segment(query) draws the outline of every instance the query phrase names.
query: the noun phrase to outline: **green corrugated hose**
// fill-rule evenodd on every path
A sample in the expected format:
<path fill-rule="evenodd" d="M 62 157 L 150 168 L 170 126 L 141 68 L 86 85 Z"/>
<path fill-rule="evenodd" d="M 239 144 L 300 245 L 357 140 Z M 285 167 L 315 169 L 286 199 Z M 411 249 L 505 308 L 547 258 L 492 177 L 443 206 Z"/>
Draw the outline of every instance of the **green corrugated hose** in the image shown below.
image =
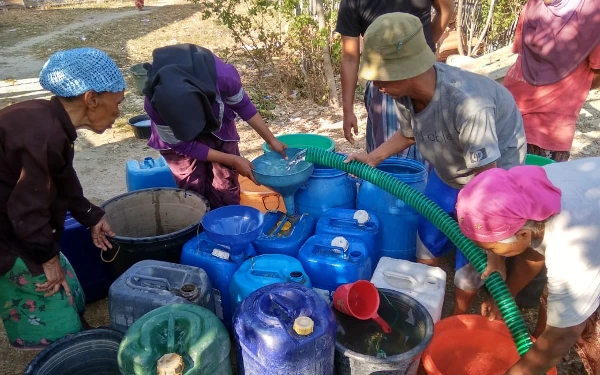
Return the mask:
<path fill-rule="evenodd" d="M 370 182 L 394 195 L 402 200 L 430 221 L 438 228 L 459 248 L 480 274 L 487 268 L 487 258 L 484 252 L 469 239 L 462 234 L 456 221 L 432 201 L 420 192 L 389 174 L 359 162 L 344 163 L 344 156 L 317 148 L 308 148 L 305 161 L 338 169 Z M 495 272 L 484 282 L 495 301 L 512 336 L 520 355 L 524 355 L 533 344 L 524 321 L 507 287 L 499 273 Z"/>

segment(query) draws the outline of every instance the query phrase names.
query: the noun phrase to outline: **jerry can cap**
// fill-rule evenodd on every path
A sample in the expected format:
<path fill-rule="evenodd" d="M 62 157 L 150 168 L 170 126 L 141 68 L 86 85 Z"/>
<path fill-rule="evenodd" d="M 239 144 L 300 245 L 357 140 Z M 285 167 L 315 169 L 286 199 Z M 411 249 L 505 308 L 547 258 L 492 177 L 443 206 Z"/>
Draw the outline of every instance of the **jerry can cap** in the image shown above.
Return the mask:
<path fill-rule="evenodd" d="M 309 317 L 303 316 L 299 316 L 301 317 L 296 318 L 294 322 L 293 328 L 295 332 L 299 335 L 304 336 L 311 334 L 314 330 L 314 321 Z"/>
<path fill-rule="evenodd" d="M 363 210 L 358 210 L 354 213 L 353 218 L 353 219 L 357 221 L 359 225 L 363 225 L 370 220 L 370 217 L 367 211 Z"/>
<path fill-rule="evenodd" d="M 349 243 L 347 239 L 343 237 L 339 236 L 337 237 L 335 237 L 331 242 L 331 246 L 334 247 L 339 247 L 343 249 L 343 253 L 347 251 L 349 247 Z"/>
<path fill-rule="evenodd" d="M 181 356 L 175 353 L 169 353 L 162 356 L 157 362 L 157 375 L 182 375 L 184 368 L 184 364 L 183 360 Z"/>

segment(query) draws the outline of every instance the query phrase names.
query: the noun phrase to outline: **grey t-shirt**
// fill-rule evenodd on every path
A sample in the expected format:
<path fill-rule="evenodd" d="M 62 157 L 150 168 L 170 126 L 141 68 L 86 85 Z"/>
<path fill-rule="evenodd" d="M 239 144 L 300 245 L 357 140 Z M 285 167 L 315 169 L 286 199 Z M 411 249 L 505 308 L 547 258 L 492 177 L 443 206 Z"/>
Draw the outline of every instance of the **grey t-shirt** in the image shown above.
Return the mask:
<path fill-rule="evenodd" d="M 496 82 L 486 77 L 444 64 L 436 63 L 435 67 L 437 75 L 436 88 L 432 99 L 425 109 L 418 113 L 414 113 L 411 100 L 407 97 L 396 100 L 401 133 L 406 137 L 414 138 L 421 154 L 434 168 L 439 177 L 449 185 L 455 188 L 461 188 L 474 176 L 474 170 L 496 161 L 499 167 L 506 169 L 523 164 L 526 156 L 526 141 L 522 118 L 514 99 L 508 90 Z"/>

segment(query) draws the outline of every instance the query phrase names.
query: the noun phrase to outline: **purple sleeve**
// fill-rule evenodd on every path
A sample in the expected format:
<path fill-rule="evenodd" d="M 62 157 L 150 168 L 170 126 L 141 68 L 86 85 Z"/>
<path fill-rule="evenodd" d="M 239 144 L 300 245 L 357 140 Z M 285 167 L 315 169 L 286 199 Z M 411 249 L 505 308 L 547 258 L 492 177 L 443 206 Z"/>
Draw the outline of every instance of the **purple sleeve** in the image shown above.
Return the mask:
<path fill-rule="evenodd" d="M 242 120 L 246 121 L 248 120 L 258 113 L 256 108 L 243 88 L 239 74 L 235 67 L 231 65 L 226 65 L 222 73 L 218 78 L 218 84 L 223 96 L 222 99 L 225 105 L 226 105 L 239 115 Z"/>
<path fill-rule="evenodd" d="M 173 145 L 168 145 L 172 150 L 187 157 L 195 159 L 201 161 L 206 161 L 208 156 L 209 147 L 199 142 L 195 141 L 186 141 Z"/>

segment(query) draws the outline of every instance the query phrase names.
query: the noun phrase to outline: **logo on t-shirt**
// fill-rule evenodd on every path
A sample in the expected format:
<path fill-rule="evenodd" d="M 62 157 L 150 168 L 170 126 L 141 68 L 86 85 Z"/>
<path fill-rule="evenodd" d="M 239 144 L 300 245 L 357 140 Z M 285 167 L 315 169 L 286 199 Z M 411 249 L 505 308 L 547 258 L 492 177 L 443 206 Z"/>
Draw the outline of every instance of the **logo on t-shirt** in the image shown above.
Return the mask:
<path fill-rule="evenodd" d="M 485 149 L 486 148 L 483 148 L 476 151 L 470 153 L 470 158 L 472 163 L 474 163 L 478 162 L 487 158 L 487 153 Z"/>

